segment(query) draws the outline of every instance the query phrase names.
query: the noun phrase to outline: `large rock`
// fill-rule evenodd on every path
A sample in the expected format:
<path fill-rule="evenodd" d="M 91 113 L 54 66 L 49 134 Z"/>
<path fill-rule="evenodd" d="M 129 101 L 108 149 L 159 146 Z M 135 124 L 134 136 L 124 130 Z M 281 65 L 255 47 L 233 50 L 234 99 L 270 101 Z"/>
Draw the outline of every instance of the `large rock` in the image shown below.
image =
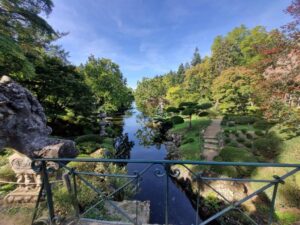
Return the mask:
<path fill-rule="evenodd" d="M 50 157 L 54 158 L 59 157 L 74 157 L 78 154 L 73 141 L 53 138 L 49 137 L 51 133 L 51 128 L 47 126 L 47 121 L 42 106 L 32 94 L 26 89 L 13 81 L 7 76 L 2 76 L 0 80 L 0 150 L 5 147 L 9 147 L 31 158 L 34 157 Z"/>

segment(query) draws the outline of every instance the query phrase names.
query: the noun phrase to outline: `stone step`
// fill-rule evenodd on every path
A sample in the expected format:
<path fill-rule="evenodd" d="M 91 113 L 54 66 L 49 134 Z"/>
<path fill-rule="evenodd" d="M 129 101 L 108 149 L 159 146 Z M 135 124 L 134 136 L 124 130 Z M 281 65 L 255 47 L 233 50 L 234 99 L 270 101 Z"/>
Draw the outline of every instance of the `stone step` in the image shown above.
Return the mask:
<path fill-rule="evenodd" d="M 206 135 L 208 136 L 204 135 L 203 138 L 206 139 L 210 139 L 217 140 L 219 139 L 215 136 L 214 136 Z"/>
<path fill-rule="evenodd" d="M 205 143 L 204 145 L 204 149 L 209 149 L 218 150 L 218 145 L 214 144 Z"/>
<path fill-rule="evenodd" d="M 207 143 L 212 143 L 217 144 L 220 142 L 216 139 L 204 139 L 204 142 Z"/>
<path fill-rule="evenodd" d="M 216 156 L 218 156 L 219 153 L 217 151 L 213 150 L 204 150 L 202 154 L 202 157 L 204 157 L 204 159 L 208 161 L 212 161 Z"/>

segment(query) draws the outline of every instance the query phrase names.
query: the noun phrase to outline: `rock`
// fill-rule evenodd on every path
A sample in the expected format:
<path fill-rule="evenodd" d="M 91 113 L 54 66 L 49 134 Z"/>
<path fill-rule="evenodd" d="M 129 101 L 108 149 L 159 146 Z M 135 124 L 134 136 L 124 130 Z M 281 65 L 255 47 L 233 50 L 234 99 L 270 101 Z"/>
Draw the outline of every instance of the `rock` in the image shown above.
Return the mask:
<path fill-rule="evenodd" d="M 48 137 L 51 133 L 51 128 L 47 126 L 46 116 L 42 107 L 38 101 L 27 89 L 16 83 L 7 76 L 2 76 L 0 80 L 0 150 L 5 147 L 9 147 L 31 158 L 34 157 L 49 157 L 53 158 L 64 157 L 74 157 L 78 154 L 73 141 Z"/>

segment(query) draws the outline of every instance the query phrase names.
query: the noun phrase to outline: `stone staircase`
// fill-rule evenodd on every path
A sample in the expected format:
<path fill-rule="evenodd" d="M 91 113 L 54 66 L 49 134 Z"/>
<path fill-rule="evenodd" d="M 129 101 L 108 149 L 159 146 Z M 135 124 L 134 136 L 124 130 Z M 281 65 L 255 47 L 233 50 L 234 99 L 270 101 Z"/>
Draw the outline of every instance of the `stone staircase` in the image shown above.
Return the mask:
<path fill-rule="evenodd" d="M 220 145 L 220 143 L 218 135 L 220 133 L 221 129 L 221 123 L 222 119 L 214 119 L 211 124 L 207 127 L 203 135 L 204 142 L 202 156 L 205 160 L 209 161 L 213 161 L 214 158 L 219 155 Z"/>

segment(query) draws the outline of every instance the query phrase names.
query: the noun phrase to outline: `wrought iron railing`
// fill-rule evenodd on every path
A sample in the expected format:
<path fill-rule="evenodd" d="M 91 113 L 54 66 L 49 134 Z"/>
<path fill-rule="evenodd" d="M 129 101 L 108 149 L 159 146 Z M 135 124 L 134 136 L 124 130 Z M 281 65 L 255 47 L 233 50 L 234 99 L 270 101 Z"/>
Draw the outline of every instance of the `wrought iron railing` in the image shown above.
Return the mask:
<path fill-rule="evenodd" d="M 37 213 L 43 195 L 45 196 L 48 210 L 48 218 L 42 224 L 59 224 L 58 218 L 55 214 L 52 189 L 49 179 L 49 162 L 58 164 L 63 168 L 67 170 L 71 178 L 69 183 L 73 198 L 74 216 L 78 222 L 85 217 L 86 213 L 101 203 L 106 202 L 125 218 L 131 224 L 140 225 L 141 223 L 138 219 L 139 210 L 137 205 L 135 219 L 127 215 L 127 213 L 119 207 L 111 200 L 114 195 L 130 185 L 135 186 L 137 191 L 142 178 L 145 173 L 151 169 L 154 175 L 165 180 L 164 191 L 164 224 L 169 224 L 169 180 L 180 176 L 180 170 L 171 168 L 175 165 L 179 165 L 183 168 L 188 171 L 194 182 L 208 187 L 223 199 L 226 204 L 221 210 L 208 218 L 203 219 L 199 218 L 199 204 L 200 200 L 199 189 L 195 201 L 197 202 L 195 212 L 195 225 L 204 225 L 216 220 L 230 211 L 235 210 L 250 221 L 250 224 L 262 224 L 257 222 L 242 209 L 241 205 L 252 198 L 262 193 L 268 189 L 273 188 L 269 206 L 268 224 L 273 224 L 275 210 L 274 208 L 279 184 L 284 184 L 284 180 L 296 173 L 300 170 L 300 164 L 259 163 L 239 162 L 192 161 L 166 160 L 134 160 L 112 159 L 84 158 L 60 158 L 58 159 L 42 158 L 33 160 L 33 169 L 42 174 L 42 186 L 38 198 L 32 220 L 32 224 L 38 224 Z M 230 166 L 243 167 L 257 167 L 284 168 L 289 169 L 281 176 L 273 175 L 272 179 L 233 178 L 227 177 L 217 177 L 205 176 L 201 169 L 197 172 L 190 169 L 190 165 L 199 166 L 203 166 L 226 167 Z M 80 171 L 75 168 L 68 166 L 67 162 L 90 163 L 109 163 L 126 165 L 127 164 L 143 164 L 144 168 L 131 174 L 117 174 L 99 173 L 88 171 Z M 217 181 L 249 183 L 253 182 L 262 183 L 263 185 L 252 193 L 237 201 L 232 202 L 225 197 L 222 193 L 210 185 L 210 181 Z M 128 179 L 125 182 L 110 194 L 104 193 L 94 184 L 84 177 L 86 176 L 107 177 L 114 177 L 120 179 Z M 79 181 L 98 194 L 99 200 L 83 212 L 80 212 L 77 196 Z M 154 166 L 159 168 L 152 169 Z"/>

